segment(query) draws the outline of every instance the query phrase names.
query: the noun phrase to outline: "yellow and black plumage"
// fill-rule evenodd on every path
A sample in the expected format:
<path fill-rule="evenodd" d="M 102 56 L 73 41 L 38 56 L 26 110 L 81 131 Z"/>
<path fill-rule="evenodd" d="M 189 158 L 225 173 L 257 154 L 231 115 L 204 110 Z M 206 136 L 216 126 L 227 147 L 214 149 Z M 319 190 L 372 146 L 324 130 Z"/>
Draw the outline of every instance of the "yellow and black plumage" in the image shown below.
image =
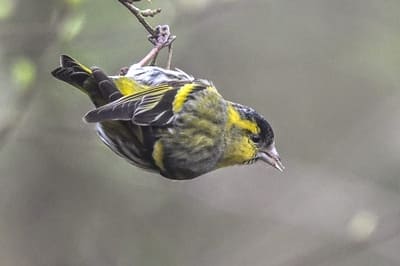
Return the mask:
<path fill-rule="evenodd" d="M 116 153 L 138 167 L 159 172 L 163 176 L 173 179 L 191 179 L 221 167 L 239 164 L 247 164 L 262 160 L 282 171 L 283 167 L 274 145 L 274 133 L 268 122 L 259 114 L 251 108 L 225 100 L 218 92 L 211 82 L 193 77 L 180 70 L 168 70 L 155 66 L 132 67 L 126 76 L 106 76 L 104 72 L 96 67 L 89 68 L 64 54 L 61 58 L 61 65 L 52 72 L 53 76 L 78 88 L 89 96 L 96 108 L 85 115 L 84 119 L 90 123 L 97 123 L 97 131 L 102 141 Z"/>

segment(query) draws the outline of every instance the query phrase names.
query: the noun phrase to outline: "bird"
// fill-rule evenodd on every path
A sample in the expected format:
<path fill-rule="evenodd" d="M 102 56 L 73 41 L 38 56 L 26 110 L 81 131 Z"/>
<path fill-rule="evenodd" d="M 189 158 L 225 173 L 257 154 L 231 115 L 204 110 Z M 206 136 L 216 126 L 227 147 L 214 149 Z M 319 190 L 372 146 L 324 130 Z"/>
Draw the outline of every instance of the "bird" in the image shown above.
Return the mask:
<path fill-rule="evenodd" d="M 285 170 L 275 146 L 274 132 L 268 121 L 260 114 L 250 107 L 224 99 L 211 81 L 196 78 L 179 69 L 167 69 L 155 66 L 132 65 L 126 73 L 110 77 L 99 67 L 87 67 L 68 55 L 60 55 L 60 65 L 51 72 L 54 77 L 79 89 L 89 97 L 95 107 L 84 116 L 84 121 L 96 124 L 96 131 L 101 140 L 105 144 L 115 153 L 137 167 L 158 173 L 169 179 L 178 180 L 189 180 L 203 175 L 217 169 L 228 166 L 252 164 L 258 161 L 262 161 L 281 171 Z"/>

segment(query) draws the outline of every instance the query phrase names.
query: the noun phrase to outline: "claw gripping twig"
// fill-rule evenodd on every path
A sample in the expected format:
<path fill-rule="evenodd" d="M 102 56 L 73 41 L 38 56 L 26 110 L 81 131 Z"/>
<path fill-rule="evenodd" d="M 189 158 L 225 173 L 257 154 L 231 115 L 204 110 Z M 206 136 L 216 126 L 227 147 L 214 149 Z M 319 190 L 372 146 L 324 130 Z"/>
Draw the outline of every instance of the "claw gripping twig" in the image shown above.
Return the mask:
<path fill-rule="evenodd" d="M 172 43 L 177 36 L 171 35 L 169 25 L 160 25 L 155 28 L 149 25 L 145 19 L 145 17 L 151 16 L 152 17 L 161 12 L 161 8 L 155 9 L 150 9 L 142 10 L 133 5 L 133 1 L 137 2 L 138 0 L 117 0 L 124 6 L 133 14 L 149 33 L 148 39 L 154 46 L 152 50 L 136 65 L 142 66 L 146 65 L 151 61 L 150 65 L 155 65 L 156 59 L 159 52 L 162 48 L 166 47 L 170 48 L 168 50 L 167 69 L 169 69 L 171 65 L 172 55 Z M 122 74 L 126 71 L 121 71 Z"/>

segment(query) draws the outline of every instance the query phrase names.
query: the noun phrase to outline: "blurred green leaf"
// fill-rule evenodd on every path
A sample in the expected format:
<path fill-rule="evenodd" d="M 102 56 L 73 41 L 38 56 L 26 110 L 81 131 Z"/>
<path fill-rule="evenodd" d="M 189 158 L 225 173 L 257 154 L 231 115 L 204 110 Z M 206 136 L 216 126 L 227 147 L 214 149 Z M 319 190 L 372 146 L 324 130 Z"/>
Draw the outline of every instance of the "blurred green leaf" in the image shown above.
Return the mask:
<path fill-rule="evenodd" d="M 27 88 L 33 83 L 36 78 L 36 65 L 29 58 L 25 57 L 20 57 L 12 64 L 11 68 L 11 72 L 12 80 L 14 81 L 18 88 L 22 89 L 26 89 Z"/>
<path fill-rule="evenodd" d="M 83 14 L 75 14 L 66 19 L 61 29 L 59 38 L 64 41 L 70 41 L 76 37 L 82 30 L 83 26 L 85 22 L 85 15 Z"/>
<path fill-rule="evenodd" d="M 14 14 L 15 6 L 15 2 L 11 0 L 0 0 L 0 20 L 3 20 L 8 18 Z"/>

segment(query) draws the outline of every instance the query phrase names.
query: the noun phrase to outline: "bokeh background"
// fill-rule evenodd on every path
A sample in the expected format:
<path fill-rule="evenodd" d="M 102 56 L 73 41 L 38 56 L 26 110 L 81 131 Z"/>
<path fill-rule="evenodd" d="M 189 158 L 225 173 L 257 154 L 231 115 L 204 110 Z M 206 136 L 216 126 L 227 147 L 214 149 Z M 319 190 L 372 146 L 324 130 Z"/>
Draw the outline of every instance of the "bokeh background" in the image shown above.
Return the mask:
<path fill-rule="evenodd" d="M 64 265 L 216 265 L 220 266 L 247 265 L 300 266 L 363 265 L 400 266 L 400 77 L 400 0 L 305 0 L 301 1 L 283 0 L 207 0 L 144 1 L 138 5 L 143 8 L 161 7 L 164 11 L 149 22 L 154 25 L 167 22 L 178 37 L 175 43 L 173 65 L 199 77 L 212 80 L 226 98 L 252 106 L 267 117 L 276 131 L 277 145 L 287 169 L 281 173 L 263 164 L 222 169 L 188 182 L 174 182 L 133 167 L 102 145 L 90 125 L 83 123 L 80 117 L 92 107 L 89 100 L 77 90 L 52 78 L 49 72 L 57 66 L 60 54 L 69 54 L 86 64 L 100 66 L 110 74 L 118 73 L 120 67 L 135 63 L 151 48 L 144 30 L 127 10 L 115 0 L 58 0 L 22 1 L 0 0 L 0 264 L 25 266 Z"/>

